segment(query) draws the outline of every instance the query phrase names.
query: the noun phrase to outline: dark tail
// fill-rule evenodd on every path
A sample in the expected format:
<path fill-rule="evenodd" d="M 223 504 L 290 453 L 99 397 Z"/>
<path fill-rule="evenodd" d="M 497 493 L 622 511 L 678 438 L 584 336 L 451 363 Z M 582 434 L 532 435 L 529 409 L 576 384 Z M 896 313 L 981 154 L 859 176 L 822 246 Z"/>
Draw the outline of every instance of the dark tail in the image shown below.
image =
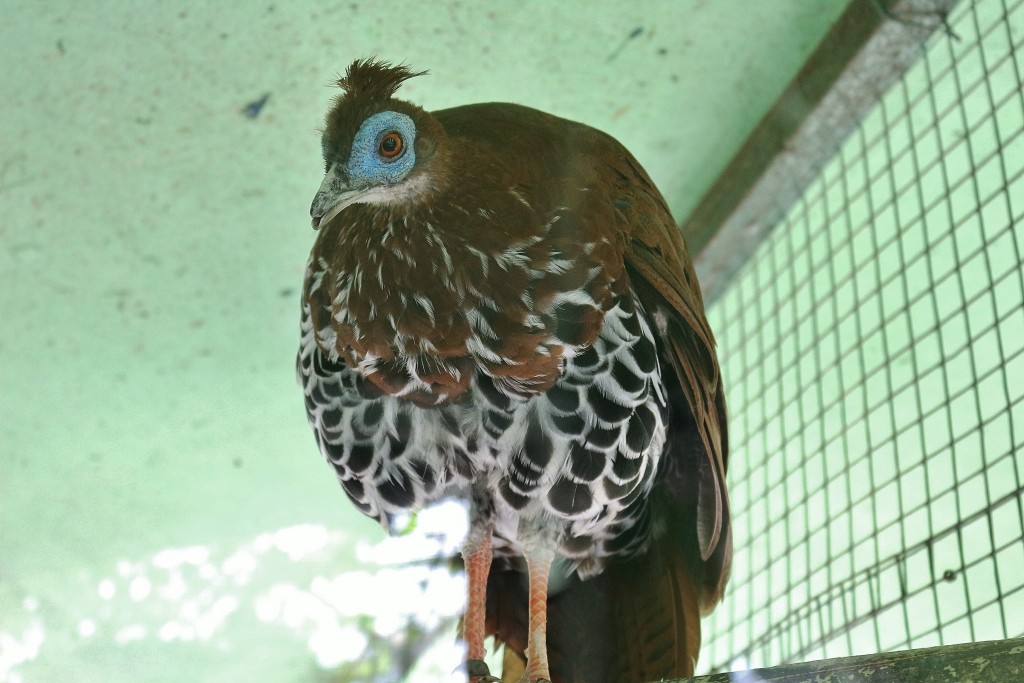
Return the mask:
<path fill-rule="evenodd" d="M 553 683 L 644 683 L 661 679 L 691 676 L 700 644 L 700 610 L 697 592 L 685 554 L 655 543 L 649 551 L 631 559 L 611 562 L 600 575 L 584 581 L 572 576 L 563 589 L 549 599 L 547 643 Z M 517 681 L 520 670 L 515 670 L 526 647 L 527 599 L 525 574 L 506 569 L 491 572 L 488 588 L 487 627 L 506 647 L 505 668 L 502 681 Z"/>

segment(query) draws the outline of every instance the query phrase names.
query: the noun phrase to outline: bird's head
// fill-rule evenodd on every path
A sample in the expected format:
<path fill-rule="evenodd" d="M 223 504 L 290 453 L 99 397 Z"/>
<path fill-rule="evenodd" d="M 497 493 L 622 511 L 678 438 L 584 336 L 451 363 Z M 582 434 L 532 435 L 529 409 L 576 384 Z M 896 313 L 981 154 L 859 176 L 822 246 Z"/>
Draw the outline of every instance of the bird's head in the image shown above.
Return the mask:
<path fill-rule="evenodd" d="M 354 61 L 337 83 L 343 91 L 328 114 L 322 138 L 322 149 L 326 174 L 310 209 L 313 229 L 326 224 L 348 206 L 358 203 L 384 205 L 410 201 L 425 195 L 433 181 L 429 169 L 444 135 L 441 125 L 417 105 L 392 97 L 404 80 L 426 73 L 372 59 Z"/>

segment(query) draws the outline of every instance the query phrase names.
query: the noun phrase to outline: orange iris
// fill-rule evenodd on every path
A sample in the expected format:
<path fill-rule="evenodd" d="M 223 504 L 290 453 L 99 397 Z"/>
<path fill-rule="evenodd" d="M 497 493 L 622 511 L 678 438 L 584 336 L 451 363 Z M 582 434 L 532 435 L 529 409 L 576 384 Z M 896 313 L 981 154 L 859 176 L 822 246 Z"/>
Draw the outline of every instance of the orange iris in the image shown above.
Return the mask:
<path fill-rule="evenodd" d="M 386 158 L 395 158 L 401 153 L 404 147 L 404 143 L 400 134 L 396 132 L 388 132 L 381 140 L 379 144 L 379 153 Z"/>

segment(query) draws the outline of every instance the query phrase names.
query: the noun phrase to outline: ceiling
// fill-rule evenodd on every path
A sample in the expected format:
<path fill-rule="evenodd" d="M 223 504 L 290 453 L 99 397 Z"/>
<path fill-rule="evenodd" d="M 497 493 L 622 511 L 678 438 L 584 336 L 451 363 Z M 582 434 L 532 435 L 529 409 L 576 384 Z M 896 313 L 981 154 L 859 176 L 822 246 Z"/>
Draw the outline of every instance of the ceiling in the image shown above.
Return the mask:
<path fill-rule="evenodd" d="M 523 103 L 601 128 L 625 143 L 649 170 L 680 220 L 690 211 L 842 10 L 845 0 L 718 0 L 484 3 L 415 1 L 294 3 L 74 2 L 6 2 L 0 56 L 8 67 L 0 86 L 0 487 L 0 681 L 221 680 L 322 681 L 366 639 L 361 618 L 375 604 L 406 604 L 375 616 L 370 632 L 384 634 L 412 600 L 394 570 L 363 571 L 435 552 L 429 540 L 382 543 L 383 532 L 352 509 L 314 448 L 292 369 L 298 338 L 298 292 L 313 234 L 307 210 L 321 177 L 317 128 L 336 90 L 329 85 L 352 59 L 373 54 L 431 72 L 404 85 L 401 95 L 431 109 L 491 99 Z M 442 603 L 460 588 L 431 573 L 417 577 Z"/>

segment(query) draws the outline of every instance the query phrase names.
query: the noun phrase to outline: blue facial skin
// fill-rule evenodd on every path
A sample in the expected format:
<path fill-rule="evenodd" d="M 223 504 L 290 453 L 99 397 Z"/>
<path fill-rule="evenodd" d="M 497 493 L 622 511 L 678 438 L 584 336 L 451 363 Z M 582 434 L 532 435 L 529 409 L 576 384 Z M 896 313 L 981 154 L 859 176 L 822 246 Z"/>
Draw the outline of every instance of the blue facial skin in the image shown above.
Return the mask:
<path fill-rule="evenodd" d="M 351 151 L 347 166 L 351 184 L 356 187 L 366 187 L 396 184 L 405 178 L 414 166 L 415 160 L 414 146 L 416 129 L 411 118 L 403 114 L 391 111 L 383 111 L 367 118 L 360 127 L 353 140 Z M 381 139 L 390 132 L 397 132 L 402 136 L 403 144 L 401 153 L 390 159 L 381 155 L 379 149 Z"/>

